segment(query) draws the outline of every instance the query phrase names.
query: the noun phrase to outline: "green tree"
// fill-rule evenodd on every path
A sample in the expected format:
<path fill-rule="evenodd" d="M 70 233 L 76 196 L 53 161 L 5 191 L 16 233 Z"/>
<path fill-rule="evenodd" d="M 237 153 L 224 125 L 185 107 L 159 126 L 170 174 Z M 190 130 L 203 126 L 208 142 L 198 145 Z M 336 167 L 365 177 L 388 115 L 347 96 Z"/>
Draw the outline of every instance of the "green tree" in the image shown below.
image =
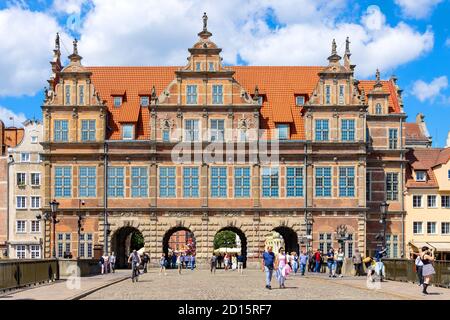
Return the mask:
<path fill-rule="evenodd" d="M 232 248 L 236 247 L 236 235 L 234 232 L 226 230 L 227 231 L 222 231 L 216 234 L 216 235 L 214 239 L 214 249 L 223 248 Z"/>
<path fill-rule="evenodd" d="M 133 250 L 135 249 L 138 250 L 145 246 L 143 245 L 145 244 L 143 236 L 140 232 L 134 232 L 132 235 L 130 249 Z"/>

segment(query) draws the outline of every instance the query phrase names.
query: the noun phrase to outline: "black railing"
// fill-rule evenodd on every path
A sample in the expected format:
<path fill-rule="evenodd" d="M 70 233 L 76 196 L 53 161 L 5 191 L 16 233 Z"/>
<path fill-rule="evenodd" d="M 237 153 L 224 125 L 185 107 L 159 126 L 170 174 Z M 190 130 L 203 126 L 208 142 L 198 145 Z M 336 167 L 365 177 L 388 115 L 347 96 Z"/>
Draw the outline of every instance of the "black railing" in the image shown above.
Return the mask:
<path fill-rule="evenodd" d="M 400 259 L 383 259 L 385 266 L 387 279 L 398 281 L 418 283 L 418 279 L 414 260 Z M 436 261 L 433 263 L 436 273 L 432 279 L 432 284 L 441 287 L 450 288 L 450 261 Z"/>
<path fill-rule="evenodd" d="M 44 260 L 8 260 L 0 261 L 0 291 L 5 290 L 43 283 L 55 281 L 59 278 L 58 269 L 58 263 L 56 259 L 46 259 Z"/>

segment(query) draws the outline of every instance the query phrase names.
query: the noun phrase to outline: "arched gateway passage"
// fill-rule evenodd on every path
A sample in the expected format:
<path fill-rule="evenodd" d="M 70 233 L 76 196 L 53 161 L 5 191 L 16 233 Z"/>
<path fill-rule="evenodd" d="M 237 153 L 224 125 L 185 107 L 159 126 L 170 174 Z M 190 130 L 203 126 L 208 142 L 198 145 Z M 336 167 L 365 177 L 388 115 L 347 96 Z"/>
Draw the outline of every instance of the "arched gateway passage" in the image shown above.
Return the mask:
<path fill-rule="evenodd" d="M 216 243 L 217 238 L 222 232 L 227 231 L 228 231 L 235 234 L 236 238 L 233 246 L 227 246 L 229 247 L 233 247 L 239 249 L 244 258 L 244 268 L 246 268 L 247 264 L 247 237 L 246 237 L 244 232 L 238 228 L 229 226 L 231 227 L 226 227 L 221 229 L 216 233 L 215 238 L 214 237 Z"/>
<path fill-rule="evenodd" d="M 177 227 L 171 229 L 166 232 L 163 238 L 163 252 L 167 259 L 168 263 L 168 267 L 175 268 L 176 257 L 173 253 L 183 253 L 187 255 L 191 255 L 196 256 L 196 241 L 195 236 L 193 232 L 187 228 L 183 227 Z"/>
<path fill-rule="evenodd" d="M 294 251 L 298 254 L 299 252 L 299 246 L 297 233 L 292 229 L 288 227 L 281 226 L 274 229 L 272 230 L 278 232 L 283 238 L 285 245 L 285 251 L 286 253 L 290 253 Z"/>
<path fill-rule="evenodd" d="M 127 261 L 129 254 L 134 250 L 139 250 L 144 247 L 144 239 L 140 231 L 133 227 L 124 227 L 117 230 L 114 234 L 112 238 L 112 251 L 115 252 L 116 258 L 116 268 L 129 268 Z"/>

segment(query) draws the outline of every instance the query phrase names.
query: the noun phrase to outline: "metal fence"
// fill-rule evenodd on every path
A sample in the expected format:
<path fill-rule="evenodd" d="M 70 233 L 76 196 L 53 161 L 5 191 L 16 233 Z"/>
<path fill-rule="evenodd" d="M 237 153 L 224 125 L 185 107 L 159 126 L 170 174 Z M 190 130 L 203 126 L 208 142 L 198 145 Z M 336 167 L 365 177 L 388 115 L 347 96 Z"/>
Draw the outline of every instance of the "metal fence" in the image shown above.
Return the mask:
<path fill-rule="evenodd" d="M 386 271 L 386 275 L 388 279 L 396 281 L 411 282 L 418 283 L 418 278 L 416 273 L 415 262 L 414 260 L 400 259 L 383 259 L 385 266 Z M 436 261 L 433 263 L 436 273 L 432 279 L 432 284 L 438 286 L 443 287 L 450 288 L 450 261 Z"/>
<path fill-rule="evenodd" d="M 43 283 L 57 280 L 59 278 L 58 271 L 58 263 L 56 259 L 45 260 L 10 260 L 0 261 L 0 290 L 5 290 L 23 287 L 25 286 Z"/>

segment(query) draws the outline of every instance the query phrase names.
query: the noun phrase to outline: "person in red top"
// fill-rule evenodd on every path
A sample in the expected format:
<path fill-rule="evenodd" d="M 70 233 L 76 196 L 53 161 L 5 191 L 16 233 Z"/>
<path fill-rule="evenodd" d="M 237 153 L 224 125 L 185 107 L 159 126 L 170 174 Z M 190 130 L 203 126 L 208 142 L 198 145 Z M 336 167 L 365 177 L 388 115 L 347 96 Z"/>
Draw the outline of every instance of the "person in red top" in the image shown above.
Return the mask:
<path fill-rule="evenodd" d="M 320 248 L 319 250 L 318 248 L 315 254 L 314 253 L 315 263 L 315 272 L 320 272 L 321 264 L 321 256 L 322 256 Z"/>

